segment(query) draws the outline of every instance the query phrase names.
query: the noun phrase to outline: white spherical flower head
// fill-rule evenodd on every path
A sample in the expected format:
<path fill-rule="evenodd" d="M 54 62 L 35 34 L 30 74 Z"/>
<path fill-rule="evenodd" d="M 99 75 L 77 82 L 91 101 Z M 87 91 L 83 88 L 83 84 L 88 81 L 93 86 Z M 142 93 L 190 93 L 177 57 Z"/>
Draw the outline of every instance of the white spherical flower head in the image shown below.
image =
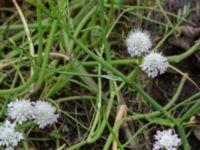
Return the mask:
<path fill-rule="evenodd" d="M 55 121 L 56 123 L 59 116 L 60 115 L 56 114 L 56 108 L 51 105 L 50 103 L 43 101 L 38 101 L 34 103 L 34 109 L 33 118 L 35 123 L 39 125 L 39 128 L 43 128 L 49 124 L 53 124 Z"/>
<path fill-rule="evenodd" d="M 17 146 L 17 145 L 23 138 L 23 134 L 19 132 L 18 133 L 15 129 L 15 124 L 13 124 L 8 121 L 6 121 L 0 128 L 0 146 L 5 147 L 5 149 L 10 149 L 10 150 L 14 149 L 13 147 Z"/>
<path fill-rule="evenodd" d="M 141 56 L 145 54 L 149 53 L 150 49 L 152 45 L 152 42 L 151 41 L 148 33 L 137 30 L 134 32 L 130 32 L 126 40 L 126 42 L 129 54 L 133 57 L 134 56 Z"/>
<path fill-rule="evenodd" d="M 181 140 L 179 139 L 177 134 L 173 134 L 171 129 L 167 129 L 169 130 L 157 131 L 156 135 L 154 135 L 154 136 L 156 140 L 155 144 L 154 142 L 153 150 L 158 150 L 166 148 L 164 149 L 169 150 L 176 150 L 179 145 L 181 144 Z"/>
<path fill-rule="evenodd" d="M 157 76 L 158 74 L 162 74 L 165 73 L 169 65 L 169 64 L 166 58 L 159 53 L 151 52 L 151 53 L 144 57 L 143 61 L 144 62 L 140 65 L 142 69 L 149 77 L 153 78 Z"/>
<path fill-rule="evenodd" d="M 24 99 L 22 100 L 17 100 L 13 102 L 10 102 L 8 105 L 8 115 L 11 119 L 15 119 L 17 123 L 18 122 L 20 124 L 21 124 L 29 119 L 31 119 L 33 111 L 33 107 L 31 102 L 28 100 L 24 100 Z"/>

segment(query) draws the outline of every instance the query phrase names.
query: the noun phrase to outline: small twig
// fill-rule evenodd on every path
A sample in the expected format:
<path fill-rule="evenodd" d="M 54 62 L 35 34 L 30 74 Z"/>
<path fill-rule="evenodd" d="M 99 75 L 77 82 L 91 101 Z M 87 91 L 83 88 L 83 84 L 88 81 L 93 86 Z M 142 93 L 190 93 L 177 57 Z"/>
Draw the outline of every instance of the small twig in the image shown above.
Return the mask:
<path fill-rule="evenodd" d="M 169 65 L 169 69 L 170 68 L 183 76 L 188 80 L 200 91 L 200 87 L 188 76 L 188 74 L 183 72 L 177 68 L 171 65 Z"/>
<path fill-rule="evenodd" d="M 124 117 L 126 116 L 127 111 L 127 107 L 124 103 L 122 106 L 121 104 L 118 108 L 118 110 L 117 115 L 115 120 L 115 124 Z M 117 147 L 117 142 L 114 140 L 113 139 L 112 150 L 118 150 Z M 118 127 L 115 131 L 117 136 L 118 136 L 119 129 Z"/>

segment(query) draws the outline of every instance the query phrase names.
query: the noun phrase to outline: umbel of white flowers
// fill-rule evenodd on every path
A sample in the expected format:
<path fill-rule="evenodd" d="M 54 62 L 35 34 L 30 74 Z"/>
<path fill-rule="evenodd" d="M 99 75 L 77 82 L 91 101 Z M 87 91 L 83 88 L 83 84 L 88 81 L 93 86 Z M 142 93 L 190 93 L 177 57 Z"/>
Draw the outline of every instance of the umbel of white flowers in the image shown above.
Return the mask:
<path fill-rule="evenodd" d="M 181 143 L 181 141 L 177 134 L 173 134 L 171 129 L 167 129 L 169 130 L 158 131 L 160 130 L 157 131 L 156 135 L 154 135 L 155 140 L 156 140 L 153 146 L 153 150 L 161 150 L 159 149 L 163 150 L 161 149 L 172 150 L 176 150 L 177 148 Z"/>
<path fill-rule="evenodd" d="M 140 66 L 143 71 L 149 76 L 147 77 L 153 78 L 160 74 L 161 74 L 165 73 L 169 65 L 168 61 L 167 60 L 161 53 L 151 52 L 150 47 L 151 49 L 152 44 L 149 36 L 150 35 L 145 32 L 141 32 L 143 31 L 136 30 L 135 32 L 130 32 L 126 40 L 126 42 L 129 54 L 133 57 L 134 56 L 143 56 L 143 61 L 141 65 Z"/>
<path fill-rule="evenodd" d="M 135 30 L 135 32 L 130 32 L 127 38 L 126 37 L 126 42 L 129 54 L 133 57 L 136 56 L 143 56 L 145 54 L 149 53 L 150 49 L 152 45 L 152 43 L 150 39 L 149 34 L 147 32 L 143 32 L 139 30 Z"/>
<path fill-rule="evenodd" d="M 39 128 L 43 128 L 47 126 L 56 122 L 59 116 L 56 112 L 56 108 L 51 104 L 48 102 L 43 101 L 31 102 L 28 100 L 24 100 L 26 99 L 18 100 L 18 99 L 8 104 L 8 118 L 14 120 L 14 123 L 11 123 L 11 122 L 7 120 L 1 127 L 0 125 L 0 146 L 5 148 L 5 150 L 14 150 L 14 148 L 23 138 L 23 134 L 15 130 L 16 123 L 22 124 L 23 123 L 29 120 L 33 120 L 39 127 Z"/>
<path fill-rule="evenodd" d="M 6 120 L 4 124 L 1 126 L 0 127 L 0 146 L 4 147 L 5 149 L 6 150 L 14 150 L 14 147 L 18 145 L 17 144 L 23 139 L 23 134 L 21 132 L 17 132 L 15 129 L 16 124 L 14 123 L 9 122 L 11 121 Z"/>
<path fill-rule="evenodd" d="M 43 128 L 49 124 L 53 124 L 55 121 L 56 123 L 59 116 L 60 115 L 56 114 L 56 108 L 51 105 L 50 103 L 43 101 L 38 101 L 34 103 L 33 102 L 34 107 L 32 117 L 33 118 L 35 123 L 39 125 L 39 128 Z"/>
<path fill-rule="evenodd" d="M 14 101 L 9 103 L 8 106 L 8 116 L 12 119 L 14 120 L 15 118 L 15 122 L 19 123 L 20 124 L 21 124 L 32 118 L 33 111 L 33 107 L 32 103 L 28 100 L 23 100 L 25 99 L 19 100 L 18 99 Z"/>
<path fill-rule="evenodd" d="M 143 71 L 150 77 L 153 78 L 160 74 L 161 74 L 165 73 L 169 65 L 169 64 L 166 58 L 159 53 L 151 52 L 151 53 L 144 57 L 143 62 L 140 66 Z"/>
<path fill-rule="evenodd" d="M 51 104 L 48 102 L 38 100 L 37 102 L 31 102 L 28 100 L 17 100 L 8 104 L 8 117 L 15 120 L 17 123 L 21 124 L 26 121 L 29 120 L 33 119 L 34 122 L 38 125 L 39 125 L 39 128 L 43 128 L 47 126 L 48 125 L 53 124 L 55 121 L 56 123 L 59 116 L 60 115 L 56 114 L 56 108 Z"/>

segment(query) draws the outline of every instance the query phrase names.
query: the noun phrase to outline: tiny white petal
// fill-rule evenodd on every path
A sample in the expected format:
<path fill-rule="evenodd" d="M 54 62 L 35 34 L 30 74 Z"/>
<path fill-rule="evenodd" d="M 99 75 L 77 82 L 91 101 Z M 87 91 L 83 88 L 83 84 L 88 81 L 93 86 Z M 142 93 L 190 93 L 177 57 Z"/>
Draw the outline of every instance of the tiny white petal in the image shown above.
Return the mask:
<path fill-rule="evenodd" d="M 51 124 L 53 124 L 55 121 L 56 123 L 59 116 L 60 115 L 56 114 L 56 108 L 49 103 L 44 101 L 38 101 L 34 103 L 34 112 L 32 117 L 33 117 L 35 123 L 39 125 L 39 128 L 43 128 L 48 125 Z"/>
<path fill-rule="evenodd" d="M 168 150 L 176 150 L 177 147 L 181 144 L 181 140 L 179 139 L 177 134 L 173 134 L 171 129 L 167 129 L 169 130 L 157 131 L 156 135 L 154 135 L 154 137 L 156 141 L 153 146 L 153 150 L 158 150 L 166 148 L 164 149 Z"/>
<path fill-rule="evenodd" d="M 133 57 L 134 56 L 141 56 L 145 54 L 149 53 L 150 49 L 152 45 L 152 43 L 150 39 L 149 34 L 145 33 L 147 32 L 143 32 L 141 31 L 137 30 L 134 32 L 130 32 L 126 40 L 126 44 L 128 49 L 129 54 Z"/>
<path fill-rule="evenodd" d="M 10 123 L 7 119 L 6 122 L 1 126 L 0 127 L 0 146 L 5 147 L 7 148 L 5 149 L 12 150 L 13 148 L 13 147 L 17 146 L 17 145 L 23 138 L 23 134 L 19 132 L 18 133 L 15 129 L 15 124 Z"/>
<path fill-rule="evenodd" d="M 141 68 L 149 77 L 153 78 L 160 74 L 161 74 L 165 73 L 169 65 L 169 64 L 166 58 L 159 53 L 151 52 L 151 53 L 144 57 L 143 62 L 140 66 L 141 66 Z"/>
<path fill-rule="evenodd" d="M 33 111 L 33 107 L 30 101 L 28 100 L 24 100 L 26 99 L 19 100 L 17 99 L 16 101 L 12 102 L 11 101 L 8 105 L 8 115 L 11 119 L 15 119 L 17 123 L 18 122 L 20 124 L 21 124 L 26 121 L 30 119 L 31 119 Z"/>
<path fill-rule="evenodd" d="M 14 148 L 9 146 L 10 147 L 6 147 L 5 150 L 14 150 Z"/>

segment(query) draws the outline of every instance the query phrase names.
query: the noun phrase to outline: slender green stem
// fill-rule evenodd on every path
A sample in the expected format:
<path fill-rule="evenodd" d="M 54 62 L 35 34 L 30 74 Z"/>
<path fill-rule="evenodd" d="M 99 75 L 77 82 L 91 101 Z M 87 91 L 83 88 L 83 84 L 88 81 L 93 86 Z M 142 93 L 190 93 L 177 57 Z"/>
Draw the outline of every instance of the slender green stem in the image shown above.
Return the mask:
<path fill-rule="evenodd" d="M 193 100 L 195 103 L 194 99 L 199 97 L 200 96 L 200 92 L 199 92 L 195 94 L 185 100 L 184 100 L 173 107 L 170 111 L 175 110 L 181 106 L 182 106 L 187 103 L 188 103 Z"/>
<path fill-rule="evenodd" d="M 38 71 L 39 70 L 35 70 L 33 74 L 24 84 L 19 86 L 20 87 L 16 87 L 11 89 L 1 89 L 0 91 L 0 95 L 8 95 L 16 93 L 19 93 L 26 90 L 29 86 L 30 87 L 37 77 Z"/>
<path fill-rule="evenodd" d="M 184 86 L 184 84 L 186 80 L 186 79 L 187 78 L 183 77 L 180 82 L 176 91 L 174 95 L 167 105 L 165 106 L 164 107 L 165 110 L 167 110 L 172 106 L 173 106 L 181 93 L 182 90 Z M 134 114 L 132 117 L 134 120 L 143 119 L 151 120 L 155 117 L 161 114 L 159 111 L 155 111 L 147 114 Z"/>
<path fill-rule="evenodd" d="M 173 62 L 178 63 L 185 59 L 191 55 L 196 51 L 200 49 L 200 40 L 197 40 L 195 43 L 190 49 L 183 53 L 179 55 L 169 56 L 168 58 L 169 62 Z"/>
<path fill-rule="evenodd" d="M 60 98 L 54 101 L 57 101 L 58 103 L 71 101 L 78 100 L 82 100 L 82 99 L 86 100 L 95 99 L 95 97 L 93 96 L 87 95 L 89 96 L 86 95 L 84 96 L 78 96 L 68 97 Z"/>
<path fill-rule="evenodd" d="M 1 25 L 0 27 L 0 31 L 8 31 L 13 30 L 14 31 L 19 30 L 23 30 L 24 28 L 23 24 L 17 24 L 15 25 Z M 38 24 L 36 23 L 32 23 L 34 24 L 28 24 L 28 28 L 30 29 L 34 29 L 38 27 Z M 48 20 L 41 21 L 43 22 L 43 27 L 48 27 L 51 25 L 46 21 Z"/>
<path fill-rule="evenodd" d="M 113 65 L 126 65 L 137 64 L 138 61 L 135 59 L 122 59 L 118 60 L 112 60 L 111 63 Z M 83 65 L 86 67 L 92 67 L 98 65 L 98 62 L 96 61 L 85 61 L 87 62 L 83 62 Z"/>
<path fill-rule="evenodd" d="M 188 110 L 187 111 L 181 118 L 180 120 L 182 120 L 180 122 L 182 123 L 194 115 L 198 112 L 199 112 L 200 108 L 200 101 L 199 101 L 195 104 Z"/>
<path fill-rule="evenodd" d="M 37 62 L 40 67 L 42 62 L 42 57 L 43 43 L 43 35 L 42 37 L 43 33 L 43 24 L 41 15 L 41 11 L 37 6 L 36 10 L 37 12 L 37 16 L 38 30 L 38 59 L 37 57 L 38 62 Z"/>
<path fill-rule="evenodd" d="M 167 21 L 170 26 L 173 27 L 173 25 L 167 15 L 167 14 L 160 3 L 160 0 L 156 0 L 158 6 L 160 10 L 163 14 L 163 15 Z"/>
<path fill-rule="evenodd" d="M 112 137 L 108 139 L 107 140 L 107 141 L 111 141 L 113 137 L 114 139 L 117 143 L 118 146 L 120 150 L 124 150 L 124 148 L 120 142 L 116 134 L 115 129 L 116 131 L 118 127 L 119 128 L 123 122 L 123 119 L 119 120 L 115 125 L 113 128 L 112 128 L 107 119 L 105 115 L 104 114 L 104 118 L 106 121 L 107 126 L 110 131 L 112 135 Z M 104 146 L 103 150 L 109 150 L 110 144 L 110 142 L 106 142 L 106 144 Z"/>
<path fill-rule="evenodd" d="M 58 24 L 57 20 L 54 20 L 52 24 L 49 36 L 46 47 L 45 48 L 44 52 L 44 56 L 42 64 L 42 67 L 40 72 L 38 81 L 37 86 L 36 90 L 37 89 L 41 86 L 41 85 L 44 79 L 45 75 L 45 70 L 47 66 L 48 62 L 49 54 L 50 53 L 54 38 L 55 38 L 55 33 L 57 28 L 57 24 Z"/>

